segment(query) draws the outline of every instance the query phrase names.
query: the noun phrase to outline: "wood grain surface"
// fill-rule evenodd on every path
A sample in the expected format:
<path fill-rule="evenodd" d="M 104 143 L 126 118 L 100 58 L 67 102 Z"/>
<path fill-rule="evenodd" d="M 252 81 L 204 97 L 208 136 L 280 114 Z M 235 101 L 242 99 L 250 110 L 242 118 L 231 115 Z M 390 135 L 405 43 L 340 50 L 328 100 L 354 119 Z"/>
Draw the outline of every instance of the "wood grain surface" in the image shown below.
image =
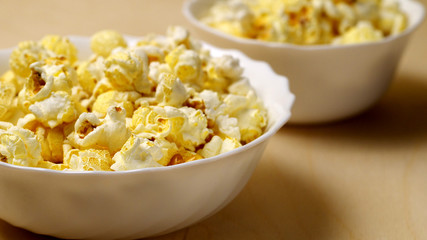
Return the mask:
<path fill-rule="evenodd" d="M 273 239 L 365 240 L 393 240 L 410 239 L 427 240 L 427 26 L 425 22 L 413 36 L 402 59 L 391 87 L 375 106 L 361 115 L 348 120 L 326 125 L 314 126 L 285 126 L 272 138 L 254 174 L 245 188 L 229 205 L 213 216 L 195 225 L 167 235 L 150 239 L 156 240 L 229 239 Z M 141 35 L 151 32 L 164 33 L 169 24 L 189 26 L 180 11 L 182 0 L 84 0 L 70 1 L 40 0 L 10 1 L 0 0 L 0 48 L 12 47 L 22 40 L 37 40 L 46 34 L 75 35 L 90 35 L 101 29 L 114 29 L 126 34 Z M 0 240 L 20 239 L 43 240 L 55 238 L 35 234 L 12 226 L 0 219 Z M 427 5 L 427 0 L 422 0 L 423 5 Z"/>

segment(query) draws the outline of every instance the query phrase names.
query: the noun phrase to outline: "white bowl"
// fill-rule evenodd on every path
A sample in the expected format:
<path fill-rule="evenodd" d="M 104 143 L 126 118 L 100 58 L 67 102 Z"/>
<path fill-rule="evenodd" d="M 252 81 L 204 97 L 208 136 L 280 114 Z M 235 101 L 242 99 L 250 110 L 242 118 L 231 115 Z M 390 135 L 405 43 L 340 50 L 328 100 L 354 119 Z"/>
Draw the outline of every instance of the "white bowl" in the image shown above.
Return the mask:
<path fill-rule="evenodd" d="M 274 73 L 269 65 L 263 62 L 251 60 L 238 51 L 223 50 L 206 45 L 211 51 L 212 55 L 230 54 L 239 58 L 241 65 L 245 68 L 244 74 L 256 88 L 258 94 L 264 101 L 268 110 L 269 123 L 266 131 L 261 137 L 246 145 L 222 155 L 174 166 L 119 172 L 63 172 L 38 168 L 19 167 L 0 162 L 0 217 L 11 224 L 37 233 L 72 239 L 110 239 L 139 238 L 167 233 L 188 226 L 215 213 L 232 200 L 246 184 L 257 164 L 270 137 L 283 126 L 290 116 L 290 110 L 294 97 L 289 91 L 287 79 Z M 80 51 L 80 57 L 88 57 L 89 48 L 89 38 L 81 37 L 70 37 Z M 8 67 L 8 60 L 11 50 L 0 50 L 0 72 L 4 72 Z M 136 39 L 128 37 L 129 43 Z M 267 78 L 268 84 L 264 83 Z"/>
<path fill-rule="evenodd" d="M 191 29 L 194 35 L 203 40 L 214 43 L 218 47 L 239 49 L 250 57 L 268 62 L 276 72 L 289 78 L 291 91 L 295 94 L 296 98 L 290 122 L 303 124 L 328 122 L 350 117 L 363 111 L 375 103 L 387 89 L 392 79 L 398 63 L 410 36 L 423 20 L 424 16 L 424 7 L 419 3 L 412 0 L 399 0 L 402 8 L 409 18 L 409 26 L 404 32 L 396 36 L 389 37 L 381 41 L 363 44 L 336 46 L 328 45 L 302 46 L 240 38 L 225 33 L 201 23 L 199 19 L 216 0 L 190 0 L 183 3 L 183 13 L 192 25 Z"/>

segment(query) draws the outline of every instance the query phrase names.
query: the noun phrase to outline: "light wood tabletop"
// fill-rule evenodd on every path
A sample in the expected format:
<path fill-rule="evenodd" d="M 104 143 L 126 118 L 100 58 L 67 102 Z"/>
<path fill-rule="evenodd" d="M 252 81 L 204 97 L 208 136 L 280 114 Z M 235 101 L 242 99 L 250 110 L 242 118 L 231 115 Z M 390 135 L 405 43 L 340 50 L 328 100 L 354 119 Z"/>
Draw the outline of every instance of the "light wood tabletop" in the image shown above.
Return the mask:
<path fill-rule="evenodd" d="M 376 240 L 427 239 L 427 25 L 425 21 L 413 36 L 400 63 L 395 79 L 387 92 L 374 107 L 359 116 L 333 124 L 314 126 L 284 126 L 269 142 L 267 148 L 251 179 L 241 193 L 227 206 L 216 214 L 197 224 L 170 234 L 151 239 L 213 239 L 275 239 Z M 24 40 L 37 40 L 47 34 L 72 35 L 91 35 L 99 30 L 114 29 L 125 34 L 144 35 L 151 32 L 164 33 L 168 25 L 189 25 L 180 12 L 182 0 L 90 0 L 86 1 L 24 0 L 0 0 L 0 48 L 9 48 Z M 38 235 L 10 225 L 0 219 L 0 239 L 55 239 L 47 236 Z M 423 5 L 427 6 L 427 0 L 422 0 Z"/>

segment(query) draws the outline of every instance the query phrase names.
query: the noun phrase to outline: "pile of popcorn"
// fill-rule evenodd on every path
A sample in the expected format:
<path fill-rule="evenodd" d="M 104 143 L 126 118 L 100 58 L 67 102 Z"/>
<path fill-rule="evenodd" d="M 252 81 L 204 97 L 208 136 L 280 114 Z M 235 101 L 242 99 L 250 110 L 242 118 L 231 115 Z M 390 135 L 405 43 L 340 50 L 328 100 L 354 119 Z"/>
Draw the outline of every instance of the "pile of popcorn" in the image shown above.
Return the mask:
<path fill-rule="evenodd" d="M 407 27 L 407 16 L 401 11 L 397 0 L 220 0 L 215 2 L 201 19 L 205 24 L 229 34 L 239 37 L 269 41 L 303 45 L 326 44 L 351 44 L 375 41 L 379 41 L 385 37 L 398 34 Z"/>
<path fill-rule="evenodd" d="M 227 55 L 214 57 L 196 41 L 191 38 L 188 31 L 180 26 L 168 27 L 166 36 L 152 34 L 143 37 L 133 46 L 129 46 L 121 34 L 110 30 L 98 32 L 92 36 L 90 46 L 93 53 L 88 60 L 79 60 L 76 47 L 66 37 L 49 35 L 37 42 L 28 40 L 19 44 L 10 55 L 10 69 L 0 77 L 0 161 L 15 165 L 62 170 L 116 171 L 173 165 L 214 156 L 232 150 L 250 142 L 262 135 L 267 123 L 267 114 L 262 102 L 256 95 L 247 78 L 242 76 L 243 70 L 237 59 Z"/>

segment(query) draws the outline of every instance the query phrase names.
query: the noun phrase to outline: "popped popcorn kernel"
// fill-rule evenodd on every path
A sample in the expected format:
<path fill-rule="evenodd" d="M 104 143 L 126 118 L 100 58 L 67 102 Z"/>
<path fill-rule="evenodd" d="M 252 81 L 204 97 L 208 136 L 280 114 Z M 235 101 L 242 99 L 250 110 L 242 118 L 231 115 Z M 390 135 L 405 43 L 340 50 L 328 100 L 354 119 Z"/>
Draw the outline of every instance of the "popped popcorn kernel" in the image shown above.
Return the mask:
<path fill-rule="evenodd" d="M 88 149 L 84 150 L 73 149 L 68 152 L 66 157 L 65 164 L 69 170 L 78 171 L 111 171 L 111 166 L 113 163 L 110 153 L 106 150 Z"/>
<path fill-rule="evenodd" d="M 126 115 L 127 117 L 131 117 L 133 112 L 134 112 L 134 107 L 133 102 L 140 98 L 141 96 L 139 93 L 135 92 L 121 92 L 112 90 L 107 92 L 103 93 L 98 96 L 93 104 L 92 111 L 104 114 L 105 115 L 106 114 L 109 107 L 112 106 L 121 105 L 126 111 Z"/>
<path fill-rule="evenodd" d="M 57 35 L 48 35 L 41 39 L 41 44 L 44 48 L 49 50 L 53 52 L 58 56 L 63 56 L 71 65 L 75 63 L 77 60 L 77 50 L 73 43 L 72 44 L 68 38 Z"/>
<path fill-rule="evenodd" d="M 148 58 L 146 54 L 142 51 L 137 52 L 124 50 L 116 52 L 109 56 L 105 61 L 105 76 L 109 81 L 114 89 L 121 91 L 137 91 L 141 93 L 147 94 L 151 93 L 152 87 L 152 83 L 148 79 Z"/>
<path fill-rule="evenodd" d="M 118 151 L 130 136 L 130 132 L 126 127 L 126 110 L 119 106 L 110 106 L 107 111 L 107 115 L 103 118 L 98 118 L 95 113 L 82 113 L 78 118 L 74 126 L 74 131 L 67 137 L 71 143 L 73 145 L 77 148 L 86 149 L 94 148 L 95 149 L 101 149 L 109 150 L 111 154 L 113 154 Z"/>
<path fill-rule="evenodd" d="M 378 41 L 383 38 L 382 32 L 377 30 L 368 22 L 359 22 L 357 25 L 351 28 L 343 34 L 340 38 L 336 39 L 334 43 L 337 44 L 364 43 L 367 42 Z"/>
<path fill-rule="evenodd" d="M 104 62 L 104 58 L 102 57 L 96 57 L 98 58 L 93 58 L 88 61 L 84 61 L 79 64 L 76 71 L 78 77 L 78 81 L 80 85 L 87 93 L 92 94 L 98 82 L 100 82 L 104 77 L 104 69 L 105 67 Z"/>
<path fill-rule="evenodd" d="M 181 45 L 171 51 L 165 58 L 166 62 L 181 81 L 185 83 L 192 83 L 199 84 L 199 80 L 201 79 L 201 62 L 200 58 L 196 52 L 192 50 L 188 50 L 182 45 Z"/>
<path fill-rule="evenodd" d="M 90 46 L 93 52 L 105 58 L 107 58 L 113 50 L 119 47 L 127 48 L 127 44 L 125 40 L 121 34 L 115 31 L 111 30 L 103 30 L 105 31 L 100 31 L 94 34 L 91 39 L 91 43 Z"/>
<path fill-rule="evenodd" d="M 160 82 L 156 90 L 155 98 L 159 106 L 167 106 L 180 107 L 187 100 L 188 96 L 187 90 L 181 81 L 173 74 L 166 73 L 162 73 L 159 78 Z"/>
<path fill-rule="evenodd" d="M 40 44 L 36 42 L 32 41 L 25 41 L 19 43 L 17 48 L 12 51 L 9 61 L 10 67 L 14 74 L 19 77 L 25 78 L 29 76 L 30 72 L 30 65 L 35 62 L 42 60 L 53 55 L 48 51 Z"/>
<path fill-rule="evenodd" d="M 35 133 L 37 140 L 41 143 L 41 147 L 42 151 L 41 154 L 44 161 L 49 161 L 53 163 L 63 163 L 63 148 L 64 136 L 63 131 L 61 127 L 51 128 L 45 128 L 40 126 L 35 129 Z"/>
<path fill-rule="evenodd" d="M 159 167 L 164 166 L 158 162 L 164 157 L 160 148 L 161 147 L 156 146 L 155 143 L 145 138 L 136 137 L 135 135 L 132 135 L 126 142 L 120 151 L 115 154 L 113 158 L 114 163 L 110 168 L 117 171 L 124 170 L 131 170 L 144 168 L 151 167 Z"/>
<path fill-rule="evenodd" d="M 57 91 L 59 92 L 54 92 L 47 98 L 41 101 L 36 102 L 29 106 L 29 111 L 34 114 L 39 121 L 43 123 L 43 125 L 53 128 L 63 123 L 68 123 L 73 121 L 78 117 L 78 113 L 75 107 L 75 104 L 67 93 L 62 91 Z"/>
<path fill-rule="evenodd" d="M 9 126 L 2 124 L 3 126 L 0 127 L 0 160 L 7 163 L 15 165 L 24 166 L 35 167 L 42 160 L 41 151 L 41 146 L 33 132 L 29 130 L 14 126 L 10 124 Z"/>
<path fill-rule="evenodd" d="M 218 136 L 214 136 L 208 143 L 206 143 L 202 150 L 199 151 L 199 154 L 205 158 L 207 158 L 215 156 L 219 154 L 227 152 L 242 146 L 240 142 L 238 140 L 231 138 L 227 137 L 224 139 Z"/>
<path fill-rule="evenodd" d="M 12 83 L 4 81 L 0 81 L 0 121 L 4 121 L 8 119 L 15 113 L 17 105 L 17 102 L 15 85 Z"/>

